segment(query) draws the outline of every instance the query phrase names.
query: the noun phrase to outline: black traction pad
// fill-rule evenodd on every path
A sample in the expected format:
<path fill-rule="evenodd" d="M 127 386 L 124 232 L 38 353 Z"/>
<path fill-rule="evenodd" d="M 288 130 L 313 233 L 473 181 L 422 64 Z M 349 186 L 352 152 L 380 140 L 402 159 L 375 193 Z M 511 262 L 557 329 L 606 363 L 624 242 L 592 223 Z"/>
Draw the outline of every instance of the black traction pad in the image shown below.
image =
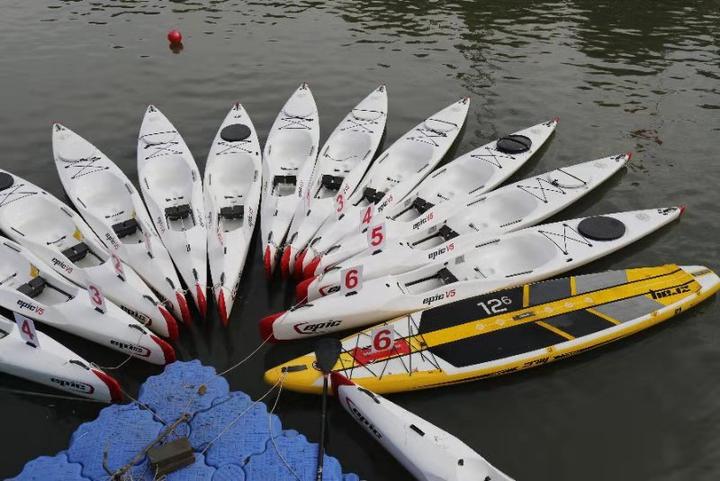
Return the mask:
<path fill-rule="evenodd" d="M 618 239 L 624 235 L 626 230 L 624 223 L 612 217 L 600 216 L 585 218 L 578 225 L 578 232 L 586 238 L 591 240 L 600 241 L 609 241 Z"/>
<path fill-rule="evenodd" d="M 247 125 L 241 124 L 232 124 L 223 128 L 220 133 L 220 137 L 224 140 L 230 142 L 235 142 L 242 141 L 250 137 L 251 133 L 251 129 Z"/>
<path fill-rule="evenodd" d="M 3 172 L 4 173 L 0 173 L 0 191 L 6 190 L 14 184 L 14 179 L 10 174 Z"/>
<path fill-rule="evenodd" d="M 497 150 L 503 153 L 510 154 L 517 154 L 525 152 L 529 150 L 532 144 L 531 138 L 521 135 L 513 134 L 501 138 L 497 141 L 496 146 Z"/>

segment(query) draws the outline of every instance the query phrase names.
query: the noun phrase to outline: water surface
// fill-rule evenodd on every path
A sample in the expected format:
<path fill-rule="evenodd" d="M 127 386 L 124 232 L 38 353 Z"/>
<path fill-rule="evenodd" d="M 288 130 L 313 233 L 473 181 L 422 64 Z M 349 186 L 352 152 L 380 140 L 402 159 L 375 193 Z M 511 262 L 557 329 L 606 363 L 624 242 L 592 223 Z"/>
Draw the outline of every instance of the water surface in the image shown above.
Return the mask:
<path fill-rule="evenodd" d="M 614 153 L 635 151 L 632 165 L 603 188 L 563 213 L 563 217 L 681 204 L 689 205 L 683 220 L 635 246 L 585 268 L 585 272 L 669 262 L 717 266 L 718 143 L 720 134 L 720 8 L 716 1 L 503 1 L 481 2 L 406 1 L 256 2 L 220 1 L 5 1 L 0 6 L 0 159 L 1 165 L 62 197 L 62 190 L 51 159 L 50 124 L 59 120 L 97 145 L 136 180 L 135 139 L 146 104 L 156 104 L 180 129 L 202 168 L 213 134 L 233 101 L 243 102 L 263 140 L 281 106 L 300 81 L 309 81 L 318 104 L 323 139 L 357 101 L 382 82 L 388 86 L 390 111 L 385 146 L 427 116 L 462 96 L 471 96 L 471 112 L 454 154 L 462 153 L 504 134 L 559 115 L 561 123 L 547 149 L 514 178 Z M 396 395 L 393 400 L 458 436 L 506 472 L 520 480 L 716 479 L 720 474 L 720 348 L 716 301 L 712 301 L 652 331 L 575 359 L 517 375 L 438 390 Z M 257 319 L 287 305 L 293 289 L 263 279 L 257 240 L 228 330 L 220 328 L 216 317 L 183 332 L 177 351 L 182 359 L 196 358 L 223 370 L 258 346 Z M 95 418 L 101 406 L 84 402 L 29 397 L 0 392 L 5 442 L 0 457 L 0 477 L 15 475 L 27 459 L 66 448 L 70 433 L 81 423 Z M 330 453 L 367 480 L 408 479 L 409 475 L 337 406 L 330 416 Z M 310 349 L 309 344 L 268 349 L 228 375 L 231 387 L 259 397 L 267 389 L 260 377 L 266 365 Z M 285 424 L 318 440 L 319 398 L 285 392 L 277 409 Z M 83 356 L 105 365 L 116 364 L 123 357 L 54 331 L 54 336 Z M 146 377 L 161 370 L 135 361 L 114 373 L 133 394 Z M 182 29 L 185 49 L 176 55 L 168 49 L 164 33 L 173 26 Z M 39 391 L 39 387 L 0 376 L 1 386 Z"/>

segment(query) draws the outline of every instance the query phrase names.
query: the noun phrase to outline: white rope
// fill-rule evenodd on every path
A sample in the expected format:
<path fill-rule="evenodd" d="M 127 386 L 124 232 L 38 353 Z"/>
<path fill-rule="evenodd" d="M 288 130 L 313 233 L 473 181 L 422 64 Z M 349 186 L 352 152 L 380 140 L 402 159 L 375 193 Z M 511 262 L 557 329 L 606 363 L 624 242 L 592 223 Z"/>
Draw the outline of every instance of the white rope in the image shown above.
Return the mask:
<path fill-rule="evenodd" d="M 272 417 L 275 410 L 279 402 L 283 387 L 284 380 L 287 373 L 283 373 L 283 376 L 281 376 L 280 383 L 276 399 L 272 407 L 268 412 L 268 430 L 270 434 L 270 440 L 278 456 L 281 460 L 290 473 L 294 476 L 297 481 L 302 481 L 299 476 L 279 450 L 275 440 L 275 436 L 273 436 L 272 429 Z"/>
<path fill-rule="evenodd" d="M 219 439 L 233 426 L 248 412 L 255 406 L 274 391 L 276 387 L 278 387 L 284 379 L 283 375 L 279 380 L 264 393 L 261 397 L 256 400 L 236 417 L 212 440 L 208 443 L 206 447 L 202 450 L 200 454 L 204 455 L 205 453 L 212 445 L 215 442 Z"/>

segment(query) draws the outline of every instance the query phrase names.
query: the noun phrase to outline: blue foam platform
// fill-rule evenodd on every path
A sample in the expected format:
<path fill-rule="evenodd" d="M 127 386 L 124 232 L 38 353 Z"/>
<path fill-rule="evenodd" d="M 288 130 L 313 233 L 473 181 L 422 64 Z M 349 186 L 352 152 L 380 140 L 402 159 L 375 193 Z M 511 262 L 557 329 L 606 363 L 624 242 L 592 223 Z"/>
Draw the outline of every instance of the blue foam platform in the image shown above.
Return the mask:
<path fill-rule="evenodd" d="M 179 419 L 185 412 L 189 419 L 181 423 L 168 440 L 187 435 L 195 452 L 195 463 L 168 475 L 166 481 L 283 481 L 288 480 L 315 481 L 318 445 L 309 442 L 295 430 L 283 430 L 279 417 L 269 414 L 264 403 L 255 403 L 243 392 L 231 392 L 224 378 L 216 376 L 215 370 L 196 361 L 174 363 L 166 367 L 163 374 L 151 377 L 141 387 L 137 403 L 110 406 L 102 410 L 96 420 L 81 425 L 72 435 L 69 448 L 53 457 L 43 456 L 27 463 L 21 473 L 10 481 L 106 481 L 109 477 L 102 462 L 106 454 L 106 464 L 112 472 L 126 465 L 168 425 Z M 324 461 L 324 481 L 360 481 L 356 474 L 343 474 L 339 461 L 327 455 Z M 151 481 L 154 477 L 147 459 L 143 457 L 129 469 L 134 481 Z"/>

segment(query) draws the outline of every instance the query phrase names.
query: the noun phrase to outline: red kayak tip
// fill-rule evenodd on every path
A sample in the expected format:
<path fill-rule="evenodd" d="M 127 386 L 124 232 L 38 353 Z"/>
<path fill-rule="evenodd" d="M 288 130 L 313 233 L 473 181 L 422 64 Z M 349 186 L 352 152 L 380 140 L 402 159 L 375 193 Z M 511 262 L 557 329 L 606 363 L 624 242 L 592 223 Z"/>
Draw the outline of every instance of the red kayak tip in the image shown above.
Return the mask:
<path fill-rule="evenodd" d="M 266 247 L 264 255 L 264 266 L 267 278 L 269 279 L 273 276 L 272 275 L 271 251 L 269 246 L 266 246 Z"/>
<path fill-rule="evenodd" d="M 283 279 L 287 279 L 289 276 L 289 267 L 291 256 L 291 250 L 292 250 L 290 246 L 286 246 L 283 251 L 281 262 L 281 274 Z"/>
<path fill-rule="evenodd" d="M 680 212 L 679 215 L 682 216 L 684 214 L 687 208 L 687 206 L 686 205 L 682 205 L 680 206 L 679 207 Z"/>
<path fill-rule="evenodd" d="M 169 339 L 174 340 L 178 338 L 179 334 L 179 330 L 178 325 L 176 320 L 168 310 L 164 306 L 160 305 L 158 307 L 165 320 L 167 324 L 168 330 L 168 335 Z"/>
<path fill-rule="evenodd" d="M 118 403 L 123 401 L 123 396 L 121 387 L 119 383 L 116 379 L 111 376 L 100 370 L 94 369 L 90 370 L 107 386 L 110 393 L 112 403 Z"/>
<path fill-rule="evenodd" d="M 304 260 L 307 250 L 303 249 L 296 257 L 294 268 L 294 276 L 296 280 L 301 280 L 303 277 L 303 268 L 302 268 Z"/>
<path fill-rule="evenodd" d="M 319 276 L 314 276 L 304 280 L 297 284 L 296 289 L 296 303 L 303 303 L 307 301 L 309 287 L 312 283 Z"/>
<path fill-rule="evenodd" d="M 196 285 L 196 290 L 198 309 L 202 317 L 206 319 L 207 311 L 207 302 L 204 290 L 198 282 Z"/>
<path fill-rule="evenodd" d="M 192 318 L 188 304 L 185 295 L 181 292 L 176 292 L 176 298 L 181 310 L 181 314 L 183 321 L 189 325 L 192 324 Z"/>
<path fill-rule="evenodd" d="M 321 260 L 321 256 L 317 256 L 303 269 L 303 273 L 305 278 L 307 278 L 315 276 L 315 272 Z"/>
<path fill-rule="evenodd" d="M 351 386 L 356 385 L 344 375 L 334 371 L 333 370 L 330 374 L 331 381 L 331 385 L 334 395 L 337 396 L 339 387 L 344 385 Z"/>
<path fill-rule="evenodd" d="M 628 163 L 631 159 L 632 159 L 633 153 L 629 151 L 629 152 L 626 153 Z"/>
<path fill-rule="evenodd" d="M 288 311 L 282 311 L 265 317 L 260 321 L 259 326 L 260 334 L 263 341 L 266 340 L 273 343 L 278 342 L 273 333 L 273 323 L 279 318 L 284 315 Z"/>
<path fill-rule="evenodd" d="M 150 336 L 153 341 L 160 346 L 163 352 L 166 364 L 173 363 L 176 359 L 176 354 L 174 348 L 170 344 L 156 336 L 151 334 Z"/>
<path fill-rule="evenodd" d="M 217 303 L 218 311 L 221 322 L 224 327 L 228 327 L 228 317 L 224 295 L 224 291 L 220 288 L 220 292 L 217 298 Z"/>

